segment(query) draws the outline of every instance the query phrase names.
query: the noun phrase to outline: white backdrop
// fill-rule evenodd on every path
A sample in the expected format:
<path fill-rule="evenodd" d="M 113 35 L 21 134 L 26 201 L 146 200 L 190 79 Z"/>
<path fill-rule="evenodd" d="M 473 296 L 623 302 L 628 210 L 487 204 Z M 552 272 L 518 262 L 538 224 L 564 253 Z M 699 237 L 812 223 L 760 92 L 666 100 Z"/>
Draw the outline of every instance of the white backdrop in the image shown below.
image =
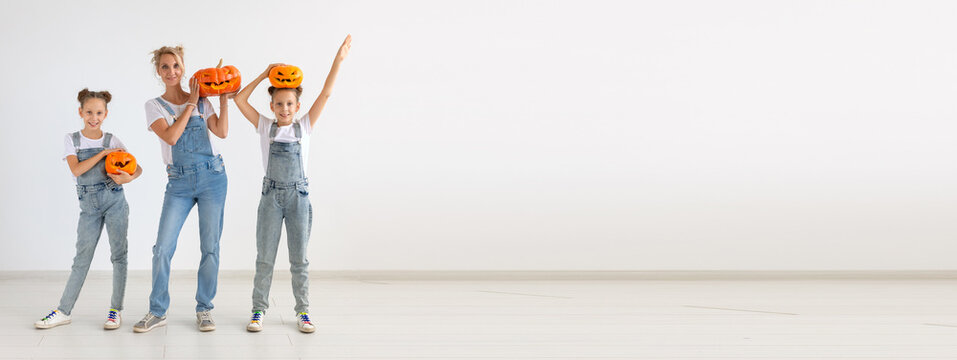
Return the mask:
<path fill-rule="evenodd" d="M 130 207 L 130 269 L 149 269 L 166 179 L 155 134 L 148 132 L 142 104 L 163 91 L 150 63 L 150 51 L 162 45 L 184 44 L 187 73 L 215 65 L 221 56 L 251 80 L 271 61 L 297 64 L 305 71 L 304 109 L 316 98 L 341 39 L 353 33 L 353 52 L 342 68 L 334 94 L 315 130 L 309 170 L 315 218 L 309 253 L 313 270 L 782 270 L 957 269 L 957 172 L 954 161 L 957 126 L 957 3 L 948 1 L 447 1 L 332 1 L 318 2 L 200 1 L 133 2 L 117 1 L 7 1 L 0 12 L 3 126 L 0 237 L 4 252 L 0 270 L 67 270 L 74 254 L 77 200 L 62 153 L 62 137 L 81 127 L 75 96 L 83 86 L 115 94 L 104 129 L 120 136 L 143 165 L 146 174 L 125 188 Z M 253 269 L 255 222 L 262 172 L 258 143 L 253 128 L 231 103 L 229 137 L 221 142 L 229 180 L 221 269 Z M 198 263 L 198 232 L 194 210 L 184 227 L 173 268 L 194 270 Z M 92 269 L 110 270 L 105 234 Z M 264 85 L 250 100 L 259 110 L 268 112 Z M 284 251 L 276 268 L 287 267 Z"/>

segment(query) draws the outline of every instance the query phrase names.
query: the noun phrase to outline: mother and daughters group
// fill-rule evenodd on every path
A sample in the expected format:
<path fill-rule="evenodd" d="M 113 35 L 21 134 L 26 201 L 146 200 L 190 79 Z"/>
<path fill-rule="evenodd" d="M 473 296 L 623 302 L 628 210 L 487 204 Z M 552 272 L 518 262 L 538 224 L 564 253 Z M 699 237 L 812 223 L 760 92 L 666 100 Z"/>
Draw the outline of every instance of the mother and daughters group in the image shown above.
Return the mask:
<path fill-rule="evenodd" d="M 307 251 L 312 221 L 312 211 L 306 174 L 311 133 L 330 96 L 340 66 L 350 52 L 351 36 L 347 36 L 338 50 L 321 92 L 306 113 L 299 116 L 301 87 L 269 87 L 271 119 L 248 103 L 249 96 L 274 68 L 286 64 L 271 64 L 239 92 L 219 95 L 219 113 L 208 98 L 201 97 L 197 79 L 190 80 L 188 93 L 181 85 L 185 73 L 184 48 L 164 46 L 152 52 L 152 62 L 166 89 L 160 96 L 147 100 L 145 106 L 147 129 L 158 137 L 168 179 L 155 243 L 152 249 L 152 274 L 148 313 L 132 327 L 134 332 L 146 332 L 165 325 L 170 304 L 169 285 L 170 265 L 181 229 L 192 208 L 197 207 L 201 257 L 198 272 L 195 313 L 199 331 L 214 331 L 216 326 L 211 313 L 216 294 L 227 179 L 223 156 L 210 140 L 212 135 L 225 139 L 229 130 L 228 99 L 232 100 L 259 135 L 264 177 L 258 212 L 256 237 L 257 255 L 248 331 L 257 332 L 262 330 L 283 221 L 286 227 L 291 276 L 298 330 L 309 333 L 316 330 L 309 317 L 309 288 Z M 109 92 L 84 89 L 78 95 L 82 129 L 65 135 L 63 157 L 72 172 L 80 207 L 75 254 L 70 275 L 57 307 L 35 323 L 35 328 L 46 329 L 71 323 L 71 314 L 88 272 L 97 243 L 105 225 L 109 239 L 113 272 L 111 305 L 106 313 L 105 329 L 121 328 L 126 281 L 129 207 L 122 186 L 141 176 L 143 169 L 115 174 L 105 170 L 107 154 L 127 150 L 118 136 L 102 130 L 111 96 Z"/>

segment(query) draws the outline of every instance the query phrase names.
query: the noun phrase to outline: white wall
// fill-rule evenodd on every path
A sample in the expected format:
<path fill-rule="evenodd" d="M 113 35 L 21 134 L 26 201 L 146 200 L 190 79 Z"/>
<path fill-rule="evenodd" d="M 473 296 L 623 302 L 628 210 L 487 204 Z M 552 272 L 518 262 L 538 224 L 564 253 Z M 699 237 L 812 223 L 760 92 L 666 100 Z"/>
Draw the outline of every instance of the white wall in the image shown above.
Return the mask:
<path fill-rule="evenodd" d="M 72 257 L 78 206 L 62 155 L 62 135 L 80 128 L 75 95 L 80 88 L 109 89 L 115 96 L 104 128 L 121 136 L 145 168 L 145 175 L 125 188 L 131 205 L 130 268 L 148 270 L 166 181 L 156 136 L 146 130 L 143 102 L 163 92 L 149 62 L 149 51 L 162 45 L 184 44 L 188 72 L 215 65 L 221 56 L 251 80 L 270 62 L 297 63 L 306 73 L 304 101 L 315 99 L 338 45 L 347 33 L 354 34 L 353 52 L 340 73 L 335 92 L 315 132 L 309 171 L 316 214 L 310 252 L 313 270 L 778 270 L 957 269 L 957 168 L 955 162 L 957 123 L 957 3 L 946 1 L 543 1 L 355 1 L 291 2 L 276 7 L 262 2 L 165 1 L 154 6 L 124 1 L 24 1 L 4 3 L 0 17 L 3 120 L 0 238 L 5 249 L 0 270 L 68 269 Z M 253 129 L 232 104 L 230 135 L 221 145 L 230 179 L 221 260 L 222 269 L 253 269 L 255 220 L 262 171 L 258 143 Z M 177 269 L 197 268 L 198 231 L 194 212 L 186 224 L 173 265 Z M 105 234 L 93 268 L 110 269 Z M 267 112 L 264 88 L 251 101 Z"/>

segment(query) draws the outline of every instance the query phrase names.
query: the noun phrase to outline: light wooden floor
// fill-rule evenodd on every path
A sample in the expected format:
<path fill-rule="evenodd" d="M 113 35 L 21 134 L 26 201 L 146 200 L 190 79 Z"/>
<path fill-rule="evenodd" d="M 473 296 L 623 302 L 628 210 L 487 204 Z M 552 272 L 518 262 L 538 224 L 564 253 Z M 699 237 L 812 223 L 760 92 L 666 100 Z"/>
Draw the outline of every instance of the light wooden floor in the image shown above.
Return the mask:
<path fill-rule="evenodd" d="M 146 334 L 133 334 L 131 325 L 145 314 L 149 289 L 148 272 L 130 273 L 122 329 L 111 331 L 101 329 L 110 296 L 109 272 L 92 273 L 73 312 L 73 324 L 46 330 L 34 330 L 32 323 L 57 304 L 67 273 L 0 273 L 0 309 L 5 316 L 4 326 L 0 328 L 0 358 L 66 358 L 273 359 L 353 358 L 370 359 L 532 359 L 536 358 L 633 359 L 829 359 L 834 358 L 957 359 L 957 280 L 803 280 L 485 281 L 377 281 L 322 278 L 312 280 L 312 316 L 319 327 L 315 334 L 301 334 L 296 330 L 288 275 L 277 269 L 272 296 L 273 304 L 261 333 L 248 333 L 244 330 L 250 305 L 251 274 L 222 272 L 214 315 L 218 330 L 202 334 L 195 328 L 194 300 L 195 279 L 188 274 L 174 275 L 169 325 Z"/>

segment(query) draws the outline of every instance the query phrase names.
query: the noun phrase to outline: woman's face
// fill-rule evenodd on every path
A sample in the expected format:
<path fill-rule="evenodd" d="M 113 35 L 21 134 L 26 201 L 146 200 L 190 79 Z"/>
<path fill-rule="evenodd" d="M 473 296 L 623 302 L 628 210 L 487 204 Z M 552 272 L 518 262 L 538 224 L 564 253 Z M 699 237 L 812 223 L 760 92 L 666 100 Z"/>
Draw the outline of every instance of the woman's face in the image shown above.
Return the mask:
<path fill-rule="evenodd" d="M 79 109 L 79 114 L 84 122 L 84 127 L 87 129 L 99 129 L 106 117 L 108 113 L 106 106 L 106 102 L 102 99 L 98 98 L 90 98 L 85 101 Z"/>
<path fill-rule="evenodd" d="M 157 65 L 157 73 L 160 77 L 166 86 L 175 86 L 180 84 L 183 73 L 183 64 L 179 61 L 178 57 L 172 54 L 162 54 Z"/>

